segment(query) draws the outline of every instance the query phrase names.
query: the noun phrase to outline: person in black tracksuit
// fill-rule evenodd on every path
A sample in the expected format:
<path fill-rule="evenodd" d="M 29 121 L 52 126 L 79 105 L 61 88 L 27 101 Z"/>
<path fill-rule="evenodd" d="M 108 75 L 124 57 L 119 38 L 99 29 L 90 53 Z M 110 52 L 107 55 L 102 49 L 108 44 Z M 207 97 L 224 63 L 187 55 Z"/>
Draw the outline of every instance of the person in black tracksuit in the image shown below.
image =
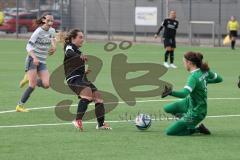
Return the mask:
<path fill-rule="evenodd" d="M 177 68 L 174 64 L 174 50 L 176 47 L 176 43 L 175 39 L 176 35 L 176 31 L 178 27 L 179 23 L 176 19 L 176 12 L 174 11 L 170 11 L 170 16 L 163 21 L 160 27 L 154 36 L 156 39 L 157 37 L 163 28 L 164 28 L 163 38 L 164 44 L 164 46 L 166 50 L 165 55 L 164 66 L 168 68 L 170 67 L 173 68 Z M 168 58 L 170 54 L 170 66 L 168 63 Z"/>
<path fill-rule="evenodd" d="M 87 72 L 89 71 L 85 71 L 85 62 L 87 61 L 87 57 L 81 52 L 79 48 L 82 46 L 84 40 L 84 36 L 82 32 L 78 29 L 74 29 L 69 32 L 66 37 L 64 43 L 64 67 L 66 80 L 68 85 L 72 90 L 80 99 L 78 106 L 76 119 L 73 122 L 74 126 L 79 129 L 83 131 L 82 120 L 84 115 L 87 109 L 89 102 L 90 104 L 93 100 L 95 103 L 95 111 L 98 123 L 96 129 L 111 129 L 104 121 L 105 110 L 102 98 L 100 93 L 94 84 L 87 79 Z"/>

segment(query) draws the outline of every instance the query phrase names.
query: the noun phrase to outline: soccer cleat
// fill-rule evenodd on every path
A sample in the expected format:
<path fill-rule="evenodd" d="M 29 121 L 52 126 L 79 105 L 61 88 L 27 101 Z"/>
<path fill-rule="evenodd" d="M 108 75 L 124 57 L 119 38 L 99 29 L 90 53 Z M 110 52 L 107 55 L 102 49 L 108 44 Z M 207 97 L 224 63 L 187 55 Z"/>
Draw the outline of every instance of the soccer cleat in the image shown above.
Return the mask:
<path fill-rule="evenodd" d="M 166 62 L 164 62 L 164 66 L 167 68 L 169 68 L 170 67 L 168 63 Z"/>
<path fill-rule="evenodd" d="M 99 130 L 112 130 L 112 128 L 106 123 L 104 123 L 103 126 L 99 127 L 97 123 L 96 129 Z"/>
<path fill-rule="evenodd" d="M 200 124 L 198 128 L 199 132 L 203 134 L 210 135 L 212 133 L 202 124 Z"/>
<path fill-rule="evenodd" d="M 29 112 L 29 110 L 25 108 L 25 107 L 21 105 L 17 105 L 16 108 L 16 112 Z"/>
<path fill-rule="evenodd" d="M 21 80 L 19 84 L 20 88 L 21 88 L 26 85 L 29 81 L 27 75 L 28 74 L 25 74 L 23 79 Z"/>
<path fill-rule="evenodd" d="M 171 65 L 170 63 L 170 67 L 176 69 L 178 67 L 172 63 Z"/>
<path fill-rule="evenodd" d="M 82 120 L 78 119 L 80 120 L 76 120 L 72 121 L 72 123 L 75 127 L 76 128 L 81 130 L 79 131 L 83 131 L 83 129 Z"/>

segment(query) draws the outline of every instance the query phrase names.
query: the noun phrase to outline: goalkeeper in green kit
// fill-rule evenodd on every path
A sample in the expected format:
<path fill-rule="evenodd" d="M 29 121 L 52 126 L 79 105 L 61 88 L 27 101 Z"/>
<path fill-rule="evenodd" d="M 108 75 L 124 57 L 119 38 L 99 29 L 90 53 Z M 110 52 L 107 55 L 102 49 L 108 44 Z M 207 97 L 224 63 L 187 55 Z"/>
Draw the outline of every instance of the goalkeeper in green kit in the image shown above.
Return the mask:
<path fill-rule="evenodd" d="M 185 68 L 190 72 L 187 82 L 186 86 L 182 90 L 178 91 L 172 91 L 172 89 L 166 87 L 162 95 L 162 99 L 163 98 L 169 95 L 180 98 L 184 98 L 185 99 L 169 104 L 165 105 L 164 108 L 165 112 L 172 114 L 180 119 L 173 123 L 166 129 L 166 135 L 177 136 L 185 136 L 195 134 L 193 133 L 211 134 L 209 130 L 202 124 L 198 125 L 202 120 L 204 120 L 207 114 L 207 84 L 214 83 L 218 83 L 222 82 L 222 78 L 216 73 L 210 71 L 208 64 L 203 62 L 203 55 L 200 53 L 191 52 L 187 52 L 184 56 L 183 60 Z"/>

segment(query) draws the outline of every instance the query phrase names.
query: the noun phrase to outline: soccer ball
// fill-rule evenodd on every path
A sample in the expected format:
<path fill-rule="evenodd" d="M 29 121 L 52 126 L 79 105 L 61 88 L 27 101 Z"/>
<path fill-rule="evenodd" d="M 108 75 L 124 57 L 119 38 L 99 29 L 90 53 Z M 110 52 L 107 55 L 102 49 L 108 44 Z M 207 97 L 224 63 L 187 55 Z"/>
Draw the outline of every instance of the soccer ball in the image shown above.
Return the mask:
<path fill-rule="evenodd" d="M 138 129 L 140 130 L 144 130 L 148 129 L 151 125 L 151 117 L 147 114 L 139 114 L 136 118 L 135 120 L 135 124 Z"/>

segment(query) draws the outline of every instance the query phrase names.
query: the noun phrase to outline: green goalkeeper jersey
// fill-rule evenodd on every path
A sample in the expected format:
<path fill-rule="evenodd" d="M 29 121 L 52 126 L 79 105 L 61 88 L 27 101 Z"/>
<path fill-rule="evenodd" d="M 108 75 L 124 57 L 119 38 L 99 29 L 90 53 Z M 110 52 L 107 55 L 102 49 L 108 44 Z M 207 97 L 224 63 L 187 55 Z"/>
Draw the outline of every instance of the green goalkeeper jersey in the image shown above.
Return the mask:
<path fill-rule="evenodd" d="M 199 69 L 195 69 L 197 70 L 192 71 L 188 78 L 187 82 L 183 90 L 181 91 L 173 91 L 171 95 L 177 97 L 182 98 L 186 97 L 188 102 L 188 111 L 193 113 L 200 114 L 207 114 L 207 92 L 208 92 L 207 88 L 207 84 L 210 83 L 218 83 L 222 81 L 222 78 L 218 75 L 215 73 L 210 71 L 204 72 Z"/>

